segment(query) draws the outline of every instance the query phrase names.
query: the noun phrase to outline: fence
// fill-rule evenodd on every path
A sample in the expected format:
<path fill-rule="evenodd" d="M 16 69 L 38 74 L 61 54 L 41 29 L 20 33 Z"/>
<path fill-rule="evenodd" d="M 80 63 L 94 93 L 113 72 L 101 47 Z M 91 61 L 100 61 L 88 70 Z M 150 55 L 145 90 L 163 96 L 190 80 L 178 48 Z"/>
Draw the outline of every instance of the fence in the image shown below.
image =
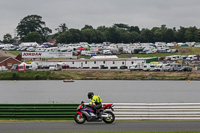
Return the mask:
<path fill-rule="evenodd" d="M 124 120 L 133 119 L 156 119 L 200 119 L 200 103 L 154 103 L 150 104 L 146 103 L 115 103 L 114 109 L 115 111 L 114 112 L 116 116 L 116 119 L 126 119 Z"/>
<path fill-rule="evenodd" d="M 49 119 L 54 120 L 69 120 L 73 119 L 78 104 L 0 104 L 0 119 L 25 119 L 38 120 L 42 119 L 43 120 Z"/>
<path fill-rule="evenodd" d="M 200 103 L 114 103 L 114 112 L 116 116 L 116 119 L 120 120 L 124 120 L 135 119 L 139 120 L 146 119 L 144 120 L 151 119 L 200 119 Z M 42 120 L 72 120 L 75 113 L 76 113 L 76 109 L 79 104 L 0 104 L 0 119 L 21 119 Z"/>

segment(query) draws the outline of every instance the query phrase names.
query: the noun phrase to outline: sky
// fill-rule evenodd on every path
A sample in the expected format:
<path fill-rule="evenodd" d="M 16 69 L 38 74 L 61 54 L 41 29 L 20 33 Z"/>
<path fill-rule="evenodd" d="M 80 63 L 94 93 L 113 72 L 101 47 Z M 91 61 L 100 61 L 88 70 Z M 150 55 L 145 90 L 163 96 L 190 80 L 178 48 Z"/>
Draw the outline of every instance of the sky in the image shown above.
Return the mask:
<path fill-rule="evenodd" d="M 55 29 L 62 23 L 66 23 L 68 28 L 74 28 L 79 29 L 83 28 L 85 24 L 91 25 L 95 28 L 105 25 L 105 26 L 109 27 L 116 23 L 122 23 L 127 24 L 130 26 L 138 26 L 141 28 L 146 28 L 159 27 L 164 24 L 171 28 L 175 27 L 178 28 L 181 26 L 185 27 L 194 26 L 200 29 L 200 0 L 0 0 L 0 40 L 3 40 L 3 36 L 8 33 L 14 37 L 16 28 L 19 22 L 26 16 L 35 14 L 41 16 L 43 21 L 45 21 L 47 27 L 53 30 L 53 33 L 55 33 Z"/>

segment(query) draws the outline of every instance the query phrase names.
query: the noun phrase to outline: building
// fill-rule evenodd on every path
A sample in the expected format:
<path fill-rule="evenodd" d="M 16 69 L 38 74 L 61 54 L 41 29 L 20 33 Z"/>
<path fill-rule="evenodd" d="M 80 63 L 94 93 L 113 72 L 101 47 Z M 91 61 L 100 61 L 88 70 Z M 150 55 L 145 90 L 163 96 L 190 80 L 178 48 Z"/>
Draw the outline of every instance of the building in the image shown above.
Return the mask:
<path fill-rule="evenodd" d="M 125 67 L 128 68 L 134 64 L 142 64 L 147 63 L 158 60 L 158 58 L 121 58 L 111 59 L 107 59 L 101 58 L 103 59 L 75 59 L 63 61 L 58 61 L 58 60 L 46 62 L 38 62 L 38 65 L 45 66 L 54 65 L 62 62 L 63 63 L 67 65 L 71 68 L 89 69 L 120 69 Z"/>
<path fill-rule="evenodd" d="M 11 69 L 14 64 L 18 64 L 22 63 L 18 60 L 11 57 L 0 57 L 0 66 L 5 66 L 8 70 L 12 70 Z"/>

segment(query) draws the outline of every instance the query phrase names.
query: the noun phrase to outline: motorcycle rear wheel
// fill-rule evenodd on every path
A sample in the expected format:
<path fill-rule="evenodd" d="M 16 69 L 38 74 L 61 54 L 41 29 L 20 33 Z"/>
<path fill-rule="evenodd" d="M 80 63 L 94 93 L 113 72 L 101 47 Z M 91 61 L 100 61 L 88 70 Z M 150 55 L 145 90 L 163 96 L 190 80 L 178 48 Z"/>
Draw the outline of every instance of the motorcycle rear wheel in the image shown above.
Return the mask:
<path fill-rule="evenodd" d="M 113 112 L 109 111 L 105 111 L 104 114 L 108 114 L 110 116 L 107 118 L 103 118 L 103 121 L 108 124 L 110 124 L 114 122 L 115 118 L 115 116 Z"/>
<path fill-rule="evenodd" d="M 76 113 L 74 117 L 75 122 L 79 124 L 83 124 L 86 120 L 86 117 L 82 114 L 80 117 L 78 113 Z"/>

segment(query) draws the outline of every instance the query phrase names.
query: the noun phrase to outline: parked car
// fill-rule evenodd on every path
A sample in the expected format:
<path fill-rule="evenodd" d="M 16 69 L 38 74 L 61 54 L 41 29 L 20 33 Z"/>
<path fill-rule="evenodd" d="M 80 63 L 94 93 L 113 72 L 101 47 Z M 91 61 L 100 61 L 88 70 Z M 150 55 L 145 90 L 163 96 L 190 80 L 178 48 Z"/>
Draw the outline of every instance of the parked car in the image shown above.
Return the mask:
<path fill-rule="evenodd" d="M 192 68 L 187 66 L 183 66 L 182 68 L 177 71 L 181 72 L 183 71 L 187 71 L 191 72 L 192 70 Z"/>

